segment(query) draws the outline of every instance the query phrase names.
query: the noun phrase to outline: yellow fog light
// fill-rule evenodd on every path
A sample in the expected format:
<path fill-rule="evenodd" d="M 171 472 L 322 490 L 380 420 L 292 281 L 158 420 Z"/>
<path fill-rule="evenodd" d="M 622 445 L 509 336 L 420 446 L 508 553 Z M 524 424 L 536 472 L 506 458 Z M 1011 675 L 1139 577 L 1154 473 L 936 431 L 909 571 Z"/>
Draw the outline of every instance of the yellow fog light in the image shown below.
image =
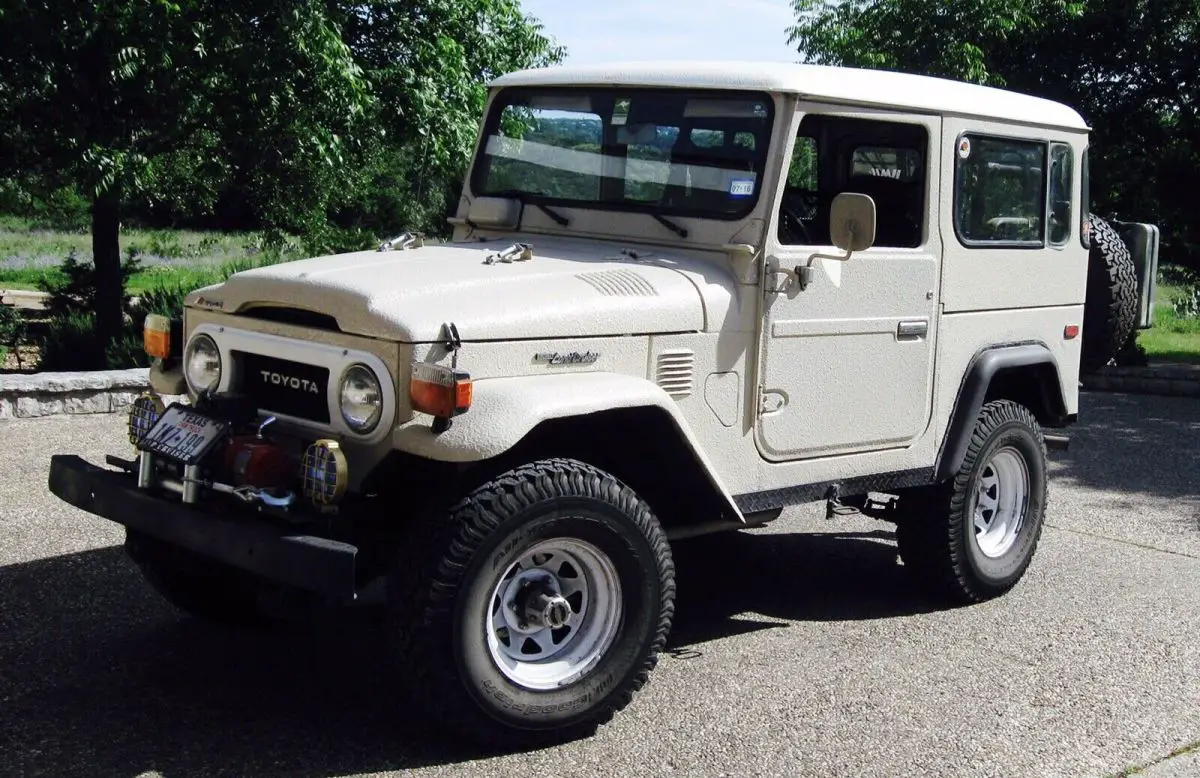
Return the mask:
<path fill-rule="evenodd" d="M 315 442 L 306 449 L 302 461 L 302 491 L 306 498 L 318 506 L 326 506 L 334 504 L 345 494 L 348 484 L 348 465 L 345 455 L 337 441 L 323 439 Z"/>
<path fill-rule="evenodd" d="M 155 425 L 165 410 L 165 405 L 158 395 L 151 393 L 146 393 L 134 400 L 130 407 L 127 424 L 130 443 L 136 447 L 142 439 Z"/>

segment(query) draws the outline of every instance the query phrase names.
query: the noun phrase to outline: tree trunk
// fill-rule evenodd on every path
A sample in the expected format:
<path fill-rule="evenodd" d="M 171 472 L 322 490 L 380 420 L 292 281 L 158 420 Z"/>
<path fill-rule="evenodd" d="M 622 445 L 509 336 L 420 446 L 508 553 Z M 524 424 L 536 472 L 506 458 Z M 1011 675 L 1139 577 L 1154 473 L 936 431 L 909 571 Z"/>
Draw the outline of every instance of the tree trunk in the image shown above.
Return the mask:
<path fill-rule="evenodd" d="M 123 305 L 124 293 L 119 242 L 120 207 L 119 196 L 116 192 L 110 191 L 94 199 L 92 211 L 92 241 L 95 271 L 96 298 L 95 323 L 102 343 L 107 347 L 119 334 L 123 326 Z"/>

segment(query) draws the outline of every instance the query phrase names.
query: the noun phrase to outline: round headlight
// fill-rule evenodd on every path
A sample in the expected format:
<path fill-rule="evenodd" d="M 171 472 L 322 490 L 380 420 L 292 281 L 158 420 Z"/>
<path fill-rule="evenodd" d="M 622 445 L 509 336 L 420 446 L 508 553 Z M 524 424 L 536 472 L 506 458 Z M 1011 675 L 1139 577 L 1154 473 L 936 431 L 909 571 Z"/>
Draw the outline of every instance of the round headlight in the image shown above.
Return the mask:
<path fill-rule="evenodd" d="M 206 334 L 196 335 L 189 343 L 184 354 L 184 368 L 187 381 L 196 392 L 200 392 L 216 388 L 220 382 L 222 369 L 220 353 L 214 340 Z"/>
<path fill-rule="evenodd" d="M 368 433 L 378 424 L 383 408 L 383 400 L 380 382 L 374 373 L 364 365 L 356 364 L 347 369 L 342 377 L 339 396 L 342 416 L 349 427 L 357 433 Z"/>

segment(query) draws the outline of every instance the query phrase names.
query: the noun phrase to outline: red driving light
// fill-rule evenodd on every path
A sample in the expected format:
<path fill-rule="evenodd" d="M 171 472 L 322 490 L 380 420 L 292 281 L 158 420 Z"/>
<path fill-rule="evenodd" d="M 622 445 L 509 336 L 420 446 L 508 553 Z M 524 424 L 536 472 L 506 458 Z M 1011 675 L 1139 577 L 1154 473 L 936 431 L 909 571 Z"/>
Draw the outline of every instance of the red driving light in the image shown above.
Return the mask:
<path fill-rule="evenodd" d="M 1067 325 L 1064 329 L 1064 340 L 1072 340 L 1078 337 L 1080 333 L 1080 327 L 1077 325 Z"/>

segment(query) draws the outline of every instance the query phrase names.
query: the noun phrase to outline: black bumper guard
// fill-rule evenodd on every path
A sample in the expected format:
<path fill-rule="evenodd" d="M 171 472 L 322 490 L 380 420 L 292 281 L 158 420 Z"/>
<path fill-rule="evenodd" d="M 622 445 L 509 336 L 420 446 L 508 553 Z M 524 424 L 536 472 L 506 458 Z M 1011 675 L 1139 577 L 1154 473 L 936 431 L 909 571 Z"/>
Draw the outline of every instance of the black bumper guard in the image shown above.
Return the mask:
<path fill-rule="evenodd" d="M 278 583 L 321 594 L 334 599 L 354 599 L 356 592 L 355 562 L 358 549 L 353 545 L 326 538 L 295 533 L 295 529 L 249 516 L 228 516 L 160 498 L 138 488 L 133 479 L 126 474 L 94 466 L 76 455 L 54 455 L 51 459 L 49 486 L 51 492 L 66 502 L 88 512 Z"/>

